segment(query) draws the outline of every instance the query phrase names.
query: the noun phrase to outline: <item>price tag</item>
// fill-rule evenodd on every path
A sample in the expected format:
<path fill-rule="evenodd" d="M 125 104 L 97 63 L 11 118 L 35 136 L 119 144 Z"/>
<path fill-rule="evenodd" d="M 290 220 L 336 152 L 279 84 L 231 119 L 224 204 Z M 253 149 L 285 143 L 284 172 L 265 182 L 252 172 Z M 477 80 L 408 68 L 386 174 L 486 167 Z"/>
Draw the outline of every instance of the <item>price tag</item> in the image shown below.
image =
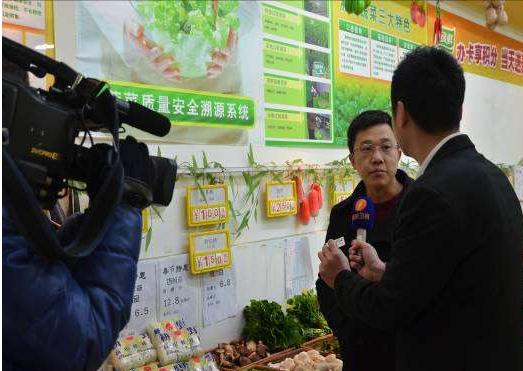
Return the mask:
<path fill-rule="evenodd" d="M 267 216 L 271 218 L 289 215 L 293 215 L 297 214 L 297 202 L 296 185 L 295 181 L 288 181 L 284 182 L 268 182 L 266 186 L 267 188 L 267 197 L 266 208 Z"/>
<path fill-rule="evenodd" d="M 180 316 L 185 319 L 186 324 L 193 326 L 198 326 L 195 298 L 199 287 L 199 280 L 190 274 L 190 271 L 188 254 L 185 254 L 161 259 L 158 263 L 158 270 L 157 275 L 159 279 L 159 320 L 165 320 Z"/>
<path fill-rule="evenodd" d="M 152 223 L 151 222 L 152 214 L 151 216 L 150 208 L 146 208 L 142 210 L 142 234 L 146 234 L 148 231 Z"/>
<path fill-rule="evenodd" d="M 355 186 L 355 179 L 351 178 L 345 178 L 342 180 L 336 180 L 333 184 L 332 201 L 332 205 L 335 205 L 351 196 L 354 190 Z"/>
<path fill-rule="evenodd" d="M 203 276 L 202 289 L 202 298 L 203 308 L 204 326 L 208 326 L 214 323 L 219 322 L 236 315 L 237 309 L 236 280 L 234 268 L 230 268 L 211 272 Z"/>
<path fill-rule="evenodd" d="M 225 223 L 229 220 L 228 199 L 228 186 L 225 184 L 219 184 L 217 185 L 210 185 L 198 187 L 196 186 L 187 186 L 187 221 L 189 226 L 194 227 L 194 226 L 209 225 Z"/>
<path fill-rule="evenodd" d="M 130 320 L 123 332 L 126 334 L 138 334 L 144 332 L 149 322 L 156 320 L 156 294 L 157 290 L 156 277 L 156 265 L 155 261 L 149 260 L 143 260 L 138 262 L 137 271 L 137 275 L 133 297 L 133 301 L 131 309 L 131 315 Z"/>
<path fill-rule="evenodd" d="M 224 268 L 228 268 L 232 266 L 232 253 L 230 243 L 230 236 L 228 230 L 218 230 L 214 231 L 189 233 L 189 246 L 191 273 L 196 274 L 218 270 Z"/>

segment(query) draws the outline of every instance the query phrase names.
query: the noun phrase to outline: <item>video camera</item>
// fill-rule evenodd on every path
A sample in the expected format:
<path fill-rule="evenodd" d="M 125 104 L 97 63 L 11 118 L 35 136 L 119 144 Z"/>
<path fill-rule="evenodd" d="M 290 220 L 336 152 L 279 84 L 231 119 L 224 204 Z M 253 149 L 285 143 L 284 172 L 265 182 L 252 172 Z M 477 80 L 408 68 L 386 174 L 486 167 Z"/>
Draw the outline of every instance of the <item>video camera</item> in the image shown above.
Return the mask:
<path fill-rule="evenodd" d="M 29 213 L 36 217 L 44 209 L 52 208 L 71 180 L 88 183 L 89 173 L 110 169 L 104 183 L 89 207 L 85 234 L 76 245 L 64 251 L 47 251 L 47 255 L 59 256 L 84 256 L 92 251 L 95 238 L 85 237 L 90 233 L 99 235 L 108 227 L 107 220 L 123 197 L 126 184 L 118 153 L 119 133 L 124 123 L 157 136 L 164 136 L 169 133 L 171 125 L 166 117 L 136 103 L 121 101 L 110 94 L 109 85 L 102 81 L 85 77 L 68 66 L 4 37 L 2 41 L 3 58 L 16 67 L 42 78 L 49 74 L 54 75 L 54 82 L 48 91 L 32 88 L 15 73 L 3 73 L 3 150 L 4 192 L 8 192 L 17 208 L 25 206 L 31 209 L 17 214 L 25 228 L 26 235 L 35 235 L 32 245 L 41 245 L 48 236 L 46 231 L 35 231 Z M 154 170 L 152 190 L 152 203 L 168 206 L 172 198 L 176 179 L 177 166 L 175 161 L 151 155 L 149 159 Z M 99 168 L 93 168 L 93 145 L 89 148 L 83 146 L 86 136 L 91 137 L 90 131 L 102 131 L 112 134 L 113 146 L 103 162 L 96 163 Z M 24 182 L 19 179 L 15 182 L 12 178 L 24 178 L 29 186 L 24 192 Z M 33 201 L 27 193 L 32 193 L 38 201 L 38 206 Z M 84 132 L 84 139 L 79 145 L 79 135 Z"/>
<path fill-rule="evenodd" d="M 84 77 L 69 67 L 15 42 L 3 36 L 3 56 L 23 69 L 41 78 L 48 73 L 53 74 L 55 78 L 54 85 L 47 91 L 32 88 L 8 74 L 3 76 L 3 127 L 8 129 L 8 140 L 7 149 L 34 189 L 44 208 L 52 207 L 56 202 L 58 196 L 56 191 L 67 187 L 67 180 L 87 181 L 84 166 L 89 156 L 89 149 L 74 143 L 81 131 L 107 131 L 115 136 L 115 148 L 118 143 L 117 135 L 122 123 L 126 123 L 134 127 L 158 136 L 165 136 L 170 131 L 170 121 L 164 116 L 133 102 L 126 102 L 115 98 L 118 115 L 116 122 L 106 122 L 103 111 L 111 108 L 101 106 L 108 100 L 102 98 L 103 94 L 109 94 L 108 85 L 102 81 Z M 176 175 L 176 163 L 169 159 L 153 156 L 149 157 L 156 171 L 153 189 L 153 203 L 167 206 L 172 198 Z"/>

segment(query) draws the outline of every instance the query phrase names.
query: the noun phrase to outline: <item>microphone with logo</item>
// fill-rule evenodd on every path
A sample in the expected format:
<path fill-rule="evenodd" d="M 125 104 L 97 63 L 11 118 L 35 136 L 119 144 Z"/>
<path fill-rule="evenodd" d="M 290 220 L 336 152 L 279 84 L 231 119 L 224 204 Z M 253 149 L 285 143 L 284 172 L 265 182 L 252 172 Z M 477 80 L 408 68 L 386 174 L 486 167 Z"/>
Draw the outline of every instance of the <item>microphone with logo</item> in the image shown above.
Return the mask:
<path fill-rule="evenodd" d="M 363 242 L 366 242 L 367 236 L 367 231 L 371 230 L 374 226 L 375 210 L 374 205 L 370 198 L 364 196 L 360 196 L 354 200 L 351 212 L 351 218 L 352 226 L 356 231 L 356 239 Z M 361 250 L 357 254 L 361 256 Z M 365 264 L 363 261 L 361 265 Z"/>

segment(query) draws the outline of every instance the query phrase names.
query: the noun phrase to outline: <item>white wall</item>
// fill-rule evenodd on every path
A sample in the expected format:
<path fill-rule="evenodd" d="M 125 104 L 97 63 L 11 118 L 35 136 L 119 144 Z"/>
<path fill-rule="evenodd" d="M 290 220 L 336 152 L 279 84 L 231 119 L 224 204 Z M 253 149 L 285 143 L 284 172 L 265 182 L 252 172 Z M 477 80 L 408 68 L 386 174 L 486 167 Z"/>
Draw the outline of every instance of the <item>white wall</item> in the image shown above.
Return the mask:
<path fill-rule="evenodd" d="M 316 250 L 321 247 L 328 219 L 328 201 L 320 216 L 306 226 L 297 225 L 295 218 L 290 217 L 271 220 L 264 218 L 263 202 L 259 208 L 260 221 L 245 232 L 234 248 L 239 304 L 239 316 L 201 330 L 205 348 L 215 346 L 218 342 L 239 337 L 242 327 L 241 309 L 253 298 L 269 298 L 280 302 L 284 302 L 283 250 L 277 246 L 278 239 L 297 234 L 308 234 L 312 248 L 313 265 L 317 271 Z M 479 150 L 495 162 L 516 163 L 523 155 L 523 88 L 474 75 L 466 74 L 467 86 L 463 123 L 463 131 L 469 134 Z M 187 232 L 185 217 L 185 181 L 178 182 L 172 205 L 162 211 L 164 223 L 154 216 L 153 221 L 153 238 L 148 252 L 142 251 L 141 259 L 147 259 L 187 252 Z M 170 157 L 178 155 L 178 161 L 187 161 L 193 153 L 199 157 L 203 148 L 210 159 L 220 162 L 227 167 L 247 166 L 247 147 L 221 146 L 171 145 L 161 144 L 162 155 Z M 55 1 L 55 17 L 56 57 L 74 67 L 76 47 L 74 2 Z M 274 148 L 254 145 L 255 158 L 259 163 L 278 162 L 300 158 L 307 163 L 321 164 L 346 156 L 347 150 L 325 150 Z M 151 153 L 156 153 L 157 144 L 150 144 Z M 259 115 L 258 126 L 263 127 L 263 116 Z M 262 78 L 254 76 L 260 84 Z"/>
<path fill-rule="evenodd" d="M 496 163 L 514 164 L 523 158 L 523 87 L 469 73 L 466 73 L 466 89 L 464 111 L 462 123 L 462 130 L 469 135 L 479 151 L 492 161 Z"/>

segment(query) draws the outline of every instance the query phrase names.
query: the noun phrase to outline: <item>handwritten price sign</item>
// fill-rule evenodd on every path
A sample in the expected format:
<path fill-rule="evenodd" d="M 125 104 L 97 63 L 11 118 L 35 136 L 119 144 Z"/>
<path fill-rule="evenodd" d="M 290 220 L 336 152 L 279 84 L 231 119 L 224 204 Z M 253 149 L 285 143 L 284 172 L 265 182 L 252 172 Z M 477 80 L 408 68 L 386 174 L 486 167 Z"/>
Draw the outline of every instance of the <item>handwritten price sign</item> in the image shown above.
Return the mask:
<path fill-rule="evenodd" d="M 205 224 L 209 224 L 213 222 L 220 223 L 226 221 L 227 217 L 227 208 L 224 206 L 220 207 L 202 208 L 194 208 L 192 211 L 192 217 L 191 222 L 196 223 L 200 225 Z"/>
<path fill-rule="evenodd" d="M 217 185 L 210 185 L 198 187 L 196 186 L 187 186 L 187 219 L 188 225 L 192 227 L 197 226 L 219 224 L 227 222 L 229 218 L 228 207 L 228 186 L 225 184 L 219 184 Z"/>
<path fill-rule="evenodd" d="M 345 178 L 341 180 L 337 180 L 333 183 L 332 198 L 332 205 L 335 205 L 342 201 L 351 196 L 354 190 L 355 186 L 356 180 L 352 178 Z"/>
<path fill-rule="evenodd" d="M 270 206 L 271 208 L 271 213 L 273 214 L 292 213 L 296 206 L 296 202 L 293 200 L 284 200 L 280 201 L 273 201 Z"/>
<path fill-rule="evenodd" d="M 266 208 L 267 216 L 270 218 L 297 214 L 297 202 L 296 185 L 294 181 L 288 181 L 284 182 L 268 182 L 266 186 L 267 188 L 267 199 Z"/>
<path fill-rule="evenodd" d="M 194 274 L 198 274 L 218 270 L 224 268 L 228 268 L 232 266 L 232 255 L 229 232 L 228 230 L 213 231 L 194 233 L 190 233 L 189 238 L 189 248 L 191 271 Z"/>

